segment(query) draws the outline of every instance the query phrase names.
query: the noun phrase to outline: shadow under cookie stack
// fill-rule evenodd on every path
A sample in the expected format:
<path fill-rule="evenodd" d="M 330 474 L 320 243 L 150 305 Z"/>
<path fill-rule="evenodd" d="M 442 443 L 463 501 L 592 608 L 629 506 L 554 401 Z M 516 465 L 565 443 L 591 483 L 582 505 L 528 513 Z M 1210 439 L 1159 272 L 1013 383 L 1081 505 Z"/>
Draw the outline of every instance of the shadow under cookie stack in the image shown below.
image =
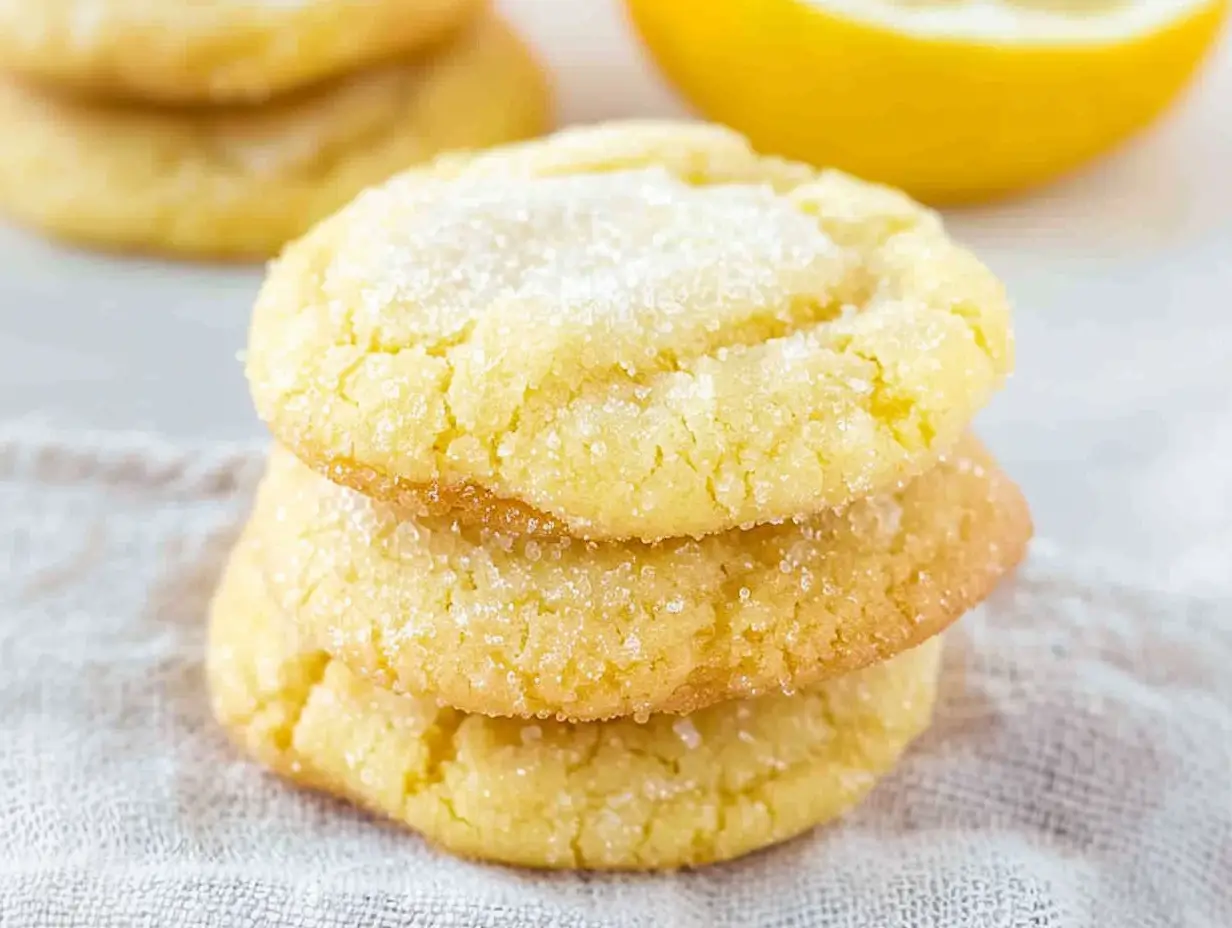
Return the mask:
<path fill-rule="evenodd" d="M 272 268 L 255 308 L 246 365 L 257 409 L 279 442 L 212 606 L 208 667 L 216 715 L 244 751 L 291 780 L 354 800 L 462 856 L 547 868 L 666 869 L 725 860 L 782 841 L 847 812 L 885 776 L 931 720 L 941 666 L 940 632 L 986 597 L 1022 556 L 1032 529 L 1023 497 L 966 429 L 1011 368 L 1009 313 L 1000 284 L 969 254 L 948 240 L 938 218 L 894 191 L 753 153 L 737 134 L 704 125 L 636 123 L 571 130 L 543 140 L 439 161 L 368 192 L 292 246 Z"/>
<path fill-rule="evenodd" d="M 111 249 L 230 259 L 265 259 L 374 183 L 448 150 L 488 146 L 537 136 L 550 126 L 550 94 L 545 75 L 525 43 L 481 0 L 304 0 L 292 3 L 215 0 L 207 2 L 31 0 L 0 4 L 0 119 L 7 136 L 0 148 L 0 210 L 25 224 L 66 239 Z"/>

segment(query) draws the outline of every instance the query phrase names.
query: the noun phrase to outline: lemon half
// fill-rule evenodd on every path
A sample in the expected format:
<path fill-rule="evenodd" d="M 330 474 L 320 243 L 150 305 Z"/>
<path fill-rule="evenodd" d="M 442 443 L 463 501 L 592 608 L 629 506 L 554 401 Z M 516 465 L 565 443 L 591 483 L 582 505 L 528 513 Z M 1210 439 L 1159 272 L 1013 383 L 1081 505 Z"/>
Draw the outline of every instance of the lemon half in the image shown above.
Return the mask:
<path fill-rule="evenodd" d="M 627 0 L 635 25 L 664 73 L 701 112 L 746 134 L 763 151 L 836 167 L 899 187 L 932 204 L 972 201 L 999 195 L 1053 178 L 1112 146 L 1150 122 L 1179 94 L 1213 44 L 1228 10 L 1228 0 Z"/>

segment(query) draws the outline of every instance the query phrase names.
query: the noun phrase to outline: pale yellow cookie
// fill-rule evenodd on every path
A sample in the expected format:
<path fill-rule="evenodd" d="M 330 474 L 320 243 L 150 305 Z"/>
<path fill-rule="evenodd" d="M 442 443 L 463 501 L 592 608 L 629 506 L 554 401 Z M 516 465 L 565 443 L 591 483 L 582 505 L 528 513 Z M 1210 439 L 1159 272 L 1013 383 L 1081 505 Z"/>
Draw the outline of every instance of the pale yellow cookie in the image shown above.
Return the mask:
<path fill-rule="evenodd" d="M 484 7 L 482 0 L 159 0 L 0 0 L 0 59 L 6 69 L 85 92 L 167 102 L 251 101 L 417 50 L 441 38 Z"/>
<path fill-rule="evenodd" d="M 390 63 L 266 105 L 200 109 L 174 109 L 85 102 L 8 80 L 0 81 L 0 209 L 21 221 L 64 237 L 111 248 L 225 257 L 266 258 L 369 185 L 448 149 L 486 146 L 534 135 L 548 128 L 550 96 L 544 75 L 525 44 L 500 20 L 487 15 L 429 57 Z"/>
<path fill-rule="evenodd" d="M 886 663 L 799 694 L 719 705 L 690 716 L 654 716 L 645 725 L 629 720 L 580 724 L 485 718 L 386 692 L 320 652 L 297 653 L 248 561 L 233 562 L 214 601 L 207 670 L 216 715 L 242 749 L 293 781 L 346 797 L 421 832 L 429 841 L 460 855 L 535 867 L 610 869 L 662 869 L 725 860 L 784 840 L 844 813 L 869 791 L 931 719 L 941 650 L 937 639 Z"/>
<path fill-rule="evenodd" d="M 248 373 L 257 408 L 282 443 L 332 478 L 394 500 L 476 501 L 480 516 L 507 503 L 516 523 L 549 518 L 577 537 L 654 539 L 711 533 L 842 505 L 923 470 L 953 444 L 1011 367 L 1009 313 L 1001 285 L 985 267 L 948 239 L 938 218 L 900 194 L 844 176 L 758 156 L 730 131 L 701 125 L 636 123 L 581 129 L 408 173 L 364 195 L 295 244 L 272 269 L 257 303 L 250 335 Z"/>
<path fill-rule="evenodd" d="M 1022 556 L 1031 530 L 1029 513 L 1017 488 L 973 439 L 965 439 L 947 459 L 900 490 L 802 521 L 655 544 L 527 538 L 440 518 L 413 520 L 314 474 L 286 452 L 274 453 L 249 528 L 250 550 L 268 576 L 271 595 L 311 648 L 321 648 L 383 687 L 430 697 L 468 712 L 590 720 L 655 712 L 688 712 L 719 701 L 808 685 L 885 659 L 933 636 L 983 599 Z"/>

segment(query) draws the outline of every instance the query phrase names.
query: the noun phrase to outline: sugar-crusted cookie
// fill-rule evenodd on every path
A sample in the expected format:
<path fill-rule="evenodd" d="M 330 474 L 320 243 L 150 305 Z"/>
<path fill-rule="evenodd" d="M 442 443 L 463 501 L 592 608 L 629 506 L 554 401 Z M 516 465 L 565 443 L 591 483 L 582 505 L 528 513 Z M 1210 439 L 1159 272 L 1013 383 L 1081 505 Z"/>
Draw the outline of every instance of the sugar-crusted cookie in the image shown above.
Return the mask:
<path fill-rule="evenodd" d="M 406 173 L 362 197 L 298 242 L 272 269 L 255 308 L 247 370 L 258 410 L 281 442 L 331 478 L 408 507 L 502 515 L 510 528 L 540 530 L 544 520 L 578 537 L 655 539 L 711 533 L 842 505 L 923 470 L 953 444 L 1011 367 L 1009 313 L 1001 285 L 985 267 L 947 238 L 938 218 L 901 195 L 848 177 L 756 155 L 740 137 L 717 127 L 668 123 L 591 127 Z"/>
<path fill-rule="evenodd" d="M 0 58 L 8 70 L 87 92 L 169 102 L 254 100 L 416 50 L 438 39 L 481 9 L 484 0 L 294 0 L 0 0 Z"/>
<path fill-rule="evenodd" d="M 293 781 L 355 800 L 418 831 L 432 842 L 460 855 L 537 867 L 612 869 L 661 869 L 723 860 L 774 844 L 842 814 L 864 796 L 929 722 L 935 696 L 940 648 L 936 639 L 889 662 L 797 694 L 715 706 L 692 715 L 580 724 L 485 718 L 384 691 L 320 652 L 295 652 L 251 566 L 240 560 L 230 567 L 214 602 L 207 669 L 216 715 L 242 749 Z"/>
<path fill-rule="evenodd" d="M 251 554 L 268 576 L 271 595 L 311 647 L 321 648 L 382 687 L 438 699 L 444 704 L 482 714 L 597 719 L 655 712 L 687 712 L 723 700 L 807 685 L 887 658 L 930 638 L 982 600 L 1022 555 L 1030 532 L 1030 516 L 1018 490 L 974 439 L 966 439 L 943 462 L 902 489 L 803 521 L 656 544 L 527 538 L 442 518 L 415 520 L 319 477 L 286 452 L 274 453 L 249 526 Z"/>
<path fill-rule="evenodd" d="M 483 146 L 532 136 L 548 127 L 550 105 L 545 77 L 526 45 L 499 19 L 486 15 L 427 58 L 390 63 L 265 105 L 191 109 L 155 108 L 81 101 L 6 79 L 0 82 L 0 127 L 7 139 L 0 147 L 0 209 L 21 221 L 67 238 L 115 248 L 225 257 L 266 258 L 369 185 L 448 149 Z"/>

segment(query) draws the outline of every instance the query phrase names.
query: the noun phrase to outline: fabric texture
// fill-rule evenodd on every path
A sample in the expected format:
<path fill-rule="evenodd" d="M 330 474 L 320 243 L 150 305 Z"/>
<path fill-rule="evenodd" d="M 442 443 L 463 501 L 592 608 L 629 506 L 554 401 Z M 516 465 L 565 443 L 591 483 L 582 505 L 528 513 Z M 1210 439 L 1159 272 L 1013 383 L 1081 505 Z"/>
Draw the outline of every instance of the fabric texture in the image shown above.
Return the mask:
<path fill-rule="evenodd" d="M 1229 926 L 1232 914 L 1232 593 L 1147 590 L 1125 580 L 1082 573 L 1042 541 L 1016 579 L 950 633 L 937 723 L 869 800 L 842 823 L 732 864 L 665 876 L 546 875 L 459 861 L 429 849 L 419 838 L 332 800 L 296 791 L 241 759 L 210 718 L 202 671 L 205 607 L 222 560 L 239 527 L 261 468 L 261 448 L 176 449 L 123 438 L 59 442 L 0 438 L 0 926 L 297 926 L 742 926 L 1078 928 L 1082 926 Z"/>

